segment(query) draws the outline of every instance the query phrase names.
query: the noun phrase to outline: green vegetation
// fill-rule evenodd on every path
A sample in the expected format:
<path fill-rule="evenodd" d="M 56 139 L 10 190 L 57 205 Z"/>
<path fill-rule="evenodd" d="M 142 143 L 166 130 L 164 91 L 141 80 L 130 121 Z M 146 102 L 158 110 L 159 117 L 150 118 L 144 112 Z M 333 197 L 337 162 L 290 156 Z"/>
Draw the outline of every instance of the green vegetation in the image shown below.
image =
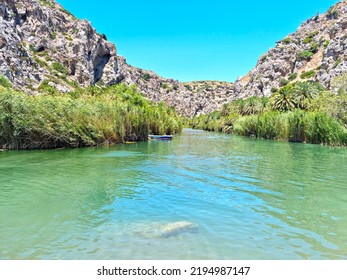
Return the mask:
<path fill-rule="evenodd" d="M 162 103 L 156 104 L 150 102 L 137 92 L 136 88 L 123 85 L 118 85 L 103 89 L 95 87 L 90 87 L 84 90 L 79 89 L 69 94 L 59 94 L 53 91 L 53 95 L 47 93 L 36 96 L 17 92 L 5 87 L 0 87 L 0 147 L 11 149 L 23 149 L 69 147 L 91 146 L 118 143 L 130 140 L 146 140 L 149 134 L 166 134 L 179 133 L 182 128 L 181 120 L 174 109 L 168 107 Z M 46 92 L 49 87 L 48 82 L 43 82 L 40 87 L 45 88 Z"/>
<path fill-rule="evenodd" d="M 312 43 L 310 46 L 310 47 L 309 51 L 313 53 L 313 54 L 317 53 L 319 46 L 319 44 L 317 43 Z"/>
<path fill-rule="evenodd" d="M 150 74 L 146 73 L 145 72 L 142 76 L 142 79 L 146 81 L 150 81 L 151 77 L 152 78 Z"/>
<path fill-rule="evenodd" d="M 192 91 L 192 89 L 190 85 L 186 84 L 184 84 L 184 86 L 187 90 Z"/>
<path fill-rule="evenodd" d="M 279 83 L 280 87 L 286 86 L 289 82 L 287 79 L 283 78 L 282 78 Z"/>
<path fill-rule="evenodd" d="M 347 146 L 347 75 L 335 79 L 334 86 L 340 93 L 336 95 L 326 90 L 318 83 L 312 82 L 299 82 L 287 85 L 280 89 L 269 98 L 252 97 L 244 100 L 239 99 L 223 106 L 220 111 L 216 111 L 210 114 L 192 118 L 188 123 L 194 128 L 198 128 L 212 131 L 216 131 L 266 139 L 273 139 L 285 141 Z"/>
<path fill-rule="evenodd" d="M 308 50 L 303 50 L 305 51 L 302 51 L 298 54 L 298 58 L 301 59 L 310 60 L 312 58 L 313 54 L 312 52 Z"/>
<path fill-rule="evenodd" d="M 328 40 L 326 40 L 323 45 L 324 48 L 327 48 L 330 43 L 330 41 Z"/>
<path fill-rule="evenodd" d="M 40 4 L 46 6 L 51 7 L 49 8 L 53 8 L 54 7 L 54 3 L 52 1 L 48 0 L 40 0 Z"/>
<path fill-rule="evenodd" d="M 297 73 L 293 73 L 289 76 L 288 80 L 291 81 L 295 80 L 297 77 Z"/>
<path fill-rule="evenodd" d="M 303 72 L 300 76 L 300 78 L 303 79 L 308 79 L 315 76 L 316 73 L 315 70 L 309 70 L 311 71 Z"/>
<path fill-rule="evenodd" d="M 34 57 L 33 57 L 35 61 L 39 66 L 44 67 L 48 67 L 48 65 L 46 61 L 42 60 L 36 56 L 34 54 Z"/>
<path fill-rule="evenodd" d="M 288 37 L 287 37 L 281 41 L 283 42 L 281 43 L 288 44 L 291 42 L 291 39 Z"/>
<path fill-rule="evenodd" d="M 304 45 L 305 44 L 312 42 L 313 38 L 318 34 L 320 33 L 317 31 L 316 31 L 314 32 L 309 33 L 305 39 L 303 41 Z"/>
<path fill-rule="evenodd" d="M 339 60 L 338 58 L 334 64 L 333 68 L 336 68 L 342 61 L 342 60 L 340 57 Z"/>
<path fill-rule="evenodd" d="M 310 43 L 312 40 L 312 38 L 310 37 L 306 37 L 303 41 L 304 44 Z"/>
<path fill-rule="evenodd" d="M 330 10 L 327 11 L 327 15 L 326 13 L 328 19 L 337 19 L 338 15 L 338 11 L 336 6 L 335 8 L 334 6 L 328 9 Z"/>
<path fill-rule="evenodd" d="M 0 89 L 1 87 L 1 86 L 5 88 L 12 88 L 12 83 L 5 77 L 1 75 L 0 76 Z"/>
<path fill-rule="evenodd" d="M 67 74 L 67 70 L 61 63 L 57 62 L 53 62 L 52 64 L 52 68 L 58 72 L 65 75 Z"/>

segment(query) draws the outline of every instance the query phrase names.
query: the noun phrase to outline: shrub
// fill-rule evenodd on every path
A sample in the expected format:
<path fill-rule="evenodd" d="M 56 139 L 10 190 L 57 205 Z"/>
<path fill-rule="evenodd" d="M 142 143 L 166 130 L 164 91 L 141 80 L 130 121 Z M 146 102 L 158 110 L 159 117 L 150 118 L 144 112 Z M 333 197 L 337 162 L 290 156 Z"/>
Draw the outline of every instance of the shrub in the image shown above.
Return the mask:
<path fill-rule="evenodd" d="M 67 70 L 61 63 L 57 62 L 53 62 L 52 64 L 52 68 L 58 72 L 63 74 L 65 75 L 67 74 Z"/>
<path fill-rule="evenodd" d="M 192 91 L 192 89 L 190 85 L 186 84 L 184 84 L 184 86 L 187 90 Z"/>
<path fill-rule="evenodd" d="M 312 40 L 312 38 L 310 37 L 306 37 L 303 41 L 304 44 L 307 44 L 311 42 Z"/>
<path fill-rule="evenodd" d="M 308 50 L 303 50 L 305 51 L 302 51 L 298 54 L 298 58 L 301 59 L 310 60 L 312 58 L 313 54 L 312 52 Z"/>
<path fill-rule="evenodd" d="M 315 70 L 309 70 L 311 71 L 303 72 L 300 76 L 300 78 L 303 79 L 308 79 L 314 76 L 315 76 L 316 73 Z"/>
<path fill-rule="evenodd" d="M 170 89 L 169 85 L 165 83 L 162 83 L 161 86 L 161 88 L 166 89 Z"/>
<path fill-rule="evenodd" d="M 46 61 L 40 59 L 36 56 L 34 56 L 34 59 L 37 64 L 42 67 L 48 67 L 48 65 Z"/>
<path fill-rule="evenodd" d="M 288 37 L 287 37 L 281 41 L 283 42 L 281 43 L 288 44 L 291 42 L 291 39 Z"/>
<path fill-rule="evenodd" d="M 338 58 L 334 64 L 333 68 L 336 68 L 342 61 L 343 60 L 339 58 L 339 60 Z"/>
<path fill-rule="evenodd" d="M 12 88 L 12 83 L 8 80 L 9 79 L 5 77 L 1 75 L 0 75 L 0 86 L 2 86 L 6 88 Z"/>
<path fill-rule="evenodd" d="M 311 45 L 309 51 L 313 53 L 313 54 L 316 53 L 317 53 L 319 47 L 318 43 L 314 43 L 312 44 Z"/>
<path fill-rule="evenodd" d="M 323 45 L 324 48 L 327 48 L 330 43 L 330 41 L 328 40 L 326 40 Z"/>
<path fill-rule="evenodd" d="M 276 93 L 278 90 L 278 88 L 274 87 L 272 87 L 271 90 L 272 93 Z"/>
<path fill-rule="evenodd" d="M 283 78 L 282 78 L 279 83 L 280 87 L 286 86 L 289 82 L 287 79 Z"/>
<path fill-rule="evenodd" d="M 150 74 L 149 73 L 145 73 L 142 75 L 142 79 L 146 81 L 150 81 L 151 77 L 152 78 Z"/>
<path fill-rule="evenodd" d="M 330 8 L 328 9 L 330 10 L 328 10 L 326 15 L 328 19 L 337 19 L 338 15 L 338 11 L 336 6 L 335 8 L 334 6 Z"/>
<path fill-rule="evenodd" d="M 289 76 L 288 80 L 291 81 L 295 80 L 297 77 L 297 73 L 293 73 Z"/>

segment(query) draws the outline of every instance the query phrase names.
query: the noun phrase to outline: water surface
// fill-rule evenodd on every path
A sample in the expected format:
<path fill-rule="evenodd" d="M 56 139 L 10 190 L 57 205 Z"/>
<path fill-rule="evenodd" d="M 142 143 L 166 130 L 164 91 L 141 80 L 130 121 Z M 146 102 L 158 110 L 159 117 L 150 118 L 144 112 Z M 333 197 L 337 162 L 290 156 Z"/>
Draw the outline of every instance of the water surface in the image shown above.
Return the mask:
<path fill-rule="evenodd" d="M 171 142 L 157 141 L 110 147 L 37 151 L 0 152 L 0 259 L 347 259 L 347 149 L 320 146 L 257 140 L 234 136 L 190 130 L 186 130 Z M 169 236 L 157 234 L 168 224 L 182 221 L 197 225 L 197 230 L 180 230 Z"/>

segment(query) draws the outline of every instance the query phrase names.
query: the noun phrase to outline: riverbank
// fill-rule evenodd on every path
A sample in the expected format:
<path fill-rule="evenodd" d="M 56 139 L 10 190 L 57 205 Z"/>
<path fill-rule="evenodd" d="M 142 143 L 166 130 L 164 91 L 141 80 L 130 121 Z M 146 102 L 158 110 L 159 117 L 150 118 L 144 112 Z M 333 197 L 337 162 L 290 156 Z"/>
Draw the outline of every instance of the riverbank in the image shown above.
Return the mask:
<path fill-rule="evenodd" d="M 147 100 L 133 87 L 127 87 L 123 85 L 118 85 L 103 89 L 91 87 L 85 89 L 79 89 L 67 94 L 46 93 L 41 95 L 29 95 L 6 88 L 0 88 L 0 149 L 36 149 L 106 145 L 131 141 L 142 141 L 147 140 L 149 134 L 173 134 L 180 133 L 182 129 L 181 120 L 176 111 L 162 103 L 156 104 Z"/>
<path fill-rule="evenodd" d="M 347 94 L 344 84 L 339 89 L 339 93 L 337 94 L 327 91 L 319 84 L 311 82 L 298 82 L 281 88 L 269 98 L 265 97 L 251 97 L 247 99 L 239 99 L 225 105 L 219 110 L 207 115 L 202 115 L 187 121 L 191 127 L 210 131 L 215 131 L 264 139 L 269 139 L 292 142 L 297 142 L 338 146 L 347 146 Z M 342 79 L 347 81 L 347 75 Z"/>

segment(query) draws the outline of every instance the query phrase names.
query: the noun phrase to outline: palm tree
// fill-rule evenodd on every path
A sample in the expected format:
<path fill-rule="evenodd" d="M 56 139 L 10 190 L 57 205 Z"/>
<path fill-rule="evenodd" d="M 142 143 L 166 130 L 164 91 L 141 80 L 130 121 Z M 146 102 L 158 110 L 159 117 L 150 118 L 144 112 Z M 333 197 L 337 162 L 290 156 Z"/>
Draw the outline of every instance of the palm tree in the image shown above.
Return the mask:
<path fill-rule="evenodd" d="M 323 89 L 321 85 L 317 83 L 307 82 L 299 82 L 297 83 L 296 83 L 293 90 L 293 94 L 296 100 L 297 105 L 302 109 L 306 109 L 309 103 L 312 99 L 316 98 Z"/>
<path fill-rule="evenodd" d="M 246 115 L 250 115 L 259 113 L 261 110 L 261 105 L 260 101 L 258 97 L 252 96 L 245 100 L 244 109 L 244 114 Z"/>
<path fill-rule="evenodd" d="M 286 111 L 295 109 L 297 105 L 294 98 L 293 91 L 294 91 L 292 85 L 288 85 L 283 87 L 279 90 L 273 95 L 272 108 L 279 111 Z"/>
<path fill-rule="evenodd" d="M 241 115 L 245 115 L 245 100 L 243 99 L 238 99 L 233 101 L 233 106 L 234 104 L 237 113 Z"/>
<path fill-rule="evenodd" d="M 261 112 L 265 111 L 267 108 L 268 110 L 268 108 L 270 104 L 270 99 L 267 97 L 262 97 L 260 98 L 261 108 Z"/>

